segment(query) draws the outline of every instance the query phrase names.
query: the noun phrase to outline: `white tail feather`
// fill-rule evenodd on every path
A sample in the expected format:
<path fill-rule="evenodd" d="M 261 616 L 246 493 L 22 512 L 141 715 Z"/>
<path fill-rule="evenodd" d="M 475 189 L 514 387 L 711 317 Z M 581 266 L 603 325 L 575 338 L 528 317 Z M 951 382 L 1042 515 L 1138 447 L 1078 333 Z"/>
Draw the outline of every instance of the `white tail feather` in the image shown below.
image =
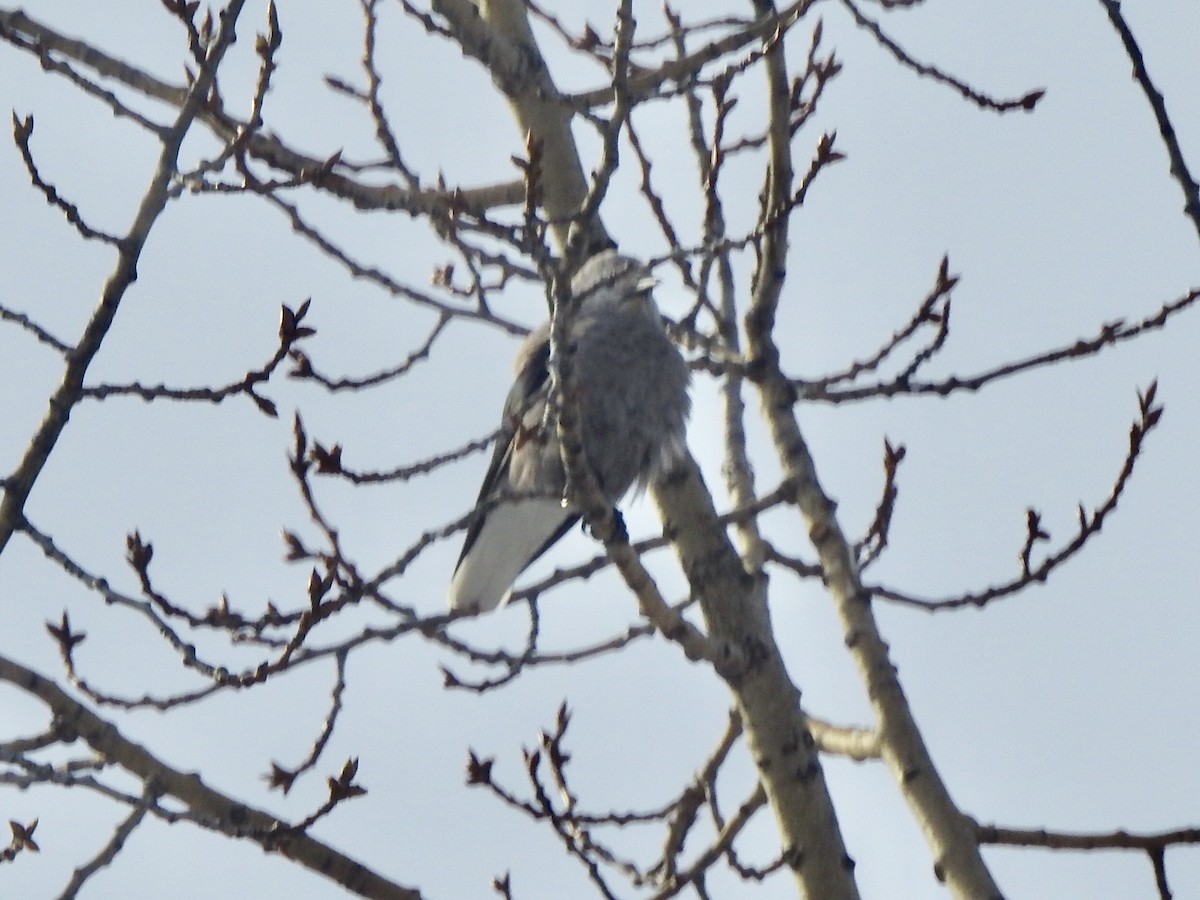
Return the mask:
<path fill-rule="evenodd" d="M 449 606 L 453 610 L 489 611 L 507 602 L 517 577 L 533 556 L 558 530 L 570 515 L 557 500 L 549 498 L 527 498 L 510 502 L 502 502 L 486 512 L 481 530 L 456 570 L 449 589 Z"/>

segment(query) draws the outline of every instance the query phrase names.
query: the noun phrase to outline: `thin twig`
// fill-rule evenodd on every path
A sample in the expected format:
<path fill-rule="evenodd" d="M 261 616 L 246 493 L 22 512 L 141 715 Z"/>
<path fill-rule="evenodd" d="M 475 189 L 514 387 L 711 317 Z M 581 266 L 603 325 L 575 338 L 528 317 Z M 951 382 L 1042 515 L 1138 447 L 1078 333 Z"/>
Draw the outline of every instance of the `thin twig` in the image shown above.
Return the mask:
<path fill-rule="evenodd" d="M 1200 186 L 1192 176 L 1182 152 L 1174 127 L 1169 117 L 1163 96 L 1156 88 L 1148 73 L 1142 52 L 1124 18 L 1119 0 L 1100 0 L 1120 38 L 1133 66 L 1133 76 L 1143 91 L 1153 110 L 1161 138 L 1171 161 L 1171 173 L 1182 189 L 1185 200 L 1184 210 L 1200 237 Z"/>

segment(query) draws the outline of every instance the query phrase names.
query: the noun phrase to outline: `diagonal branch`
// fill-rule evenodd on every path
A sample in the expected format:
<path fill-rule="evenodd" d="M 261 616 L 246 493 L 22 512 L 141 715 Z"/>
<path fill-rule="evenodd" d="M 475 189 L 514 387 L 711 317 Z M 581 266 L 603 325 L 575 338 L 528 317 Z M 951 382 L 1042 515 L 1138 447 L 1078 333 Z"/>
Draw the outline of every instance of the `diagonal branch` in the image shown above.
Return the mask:
<path fill-rule="evenodd" d="M 137 277 L 137 264 L 142 250 L 155 223 L 167 204 L 171 182 L 177 170 L 179 152 L 185 136 L 197 118 L 213 85 L 219 64 L 235 37 L 235 24 L 245 0 L 232 0 L 221 16 L 221 25 L 205 60 L 186 95 L 173 125 L 165 134 L 157 166 L 128 233 L 120 239 L 117 263 L 105 286 L 99 303 L 75 348 L 67 356 L 62 381 L 50 399 L 48 411 L 16 469 L 5 483 L 3 499 L 0 503 L 0 553 L 22 520 L 24 505 L 82 393 L 85 374 L 111 327 L 122 299 Z"/>
<path fill-rule="evenodd" d="M 1142 52 L 1121 11 L 1120 4 L 1117 0 L 1100 0 L 1120 38 L 1133 67 L 1133 77 L 1142 89 L 1153 110 L 1162 140 L 1171 161 L 1171 173 L 1183 191 L 1185 199 L 1184 213 L 1191 219 L 1200 237 L 1200 186 L 1192 176 L 1185 160 L 1173 125 L 1167 112 L 1164 99 L 1153 83 L 1146 68 Z"/>
<path fill-rule="evenodd" d="M 75 869 L 67 886 L 60 896 L 64 898 L 75 898 L 87 880 L 105 867 L 111 864 L 136 828 L 142 823 L 148 810 L 148 803 L 154 800 L 153 793 L 148 789 L 144 794 L 144 802 L 134 807 L 127 817 L 117 825 L 110 839 L 94 858 L 86 864 Z"/>
<path fill-rule="evenodd" d="M 70 353 L 72 348 L 67 344 L 60 340 L 25 314 L 0 305 L 0 321 L 11 322 L 32 335 L 40 343 L 51 348 L 64 356 Z"/>
<path fill-rule="evenodd" d="M 836 517 L 834 503 L 825 492 L 795 414 L 796 390 L 782 372 L 774 330 L 786 273 L 789 217 L 778 212 L 788 208 L 793 182 L 790 141 L 788 91 L 781 52 L 768 55 L 771 127 L 768 133 L 770 164 L 764 189 L 762 218 L 765 224 L 751 302 L 745 317 L 750 376 L 758 383 L 764 411 L 783 469 L 795 486 L 795 502 L 806 523 L 845 634 L 845 642 L 859 669 L 877 718 L 881 757 L 891 770 L 935 855 L 935 872 L 955 896 L 977 900 L 1001 896 L 981 856 L 973 827 L 954 803 L 929 754 L 870 606 L 870 595 L 862 585 L 852 549 Z"/>
<path fill-rule="evenodd" d="M 76 735 L 111 764 L 118 765 L 145 783 L 185 804 L 192 813 L 203 818 L 206 824 L 231 836 L 250 839 L 269 852 L 277 852 L 307 868 L 330 879 L 359 896 L 389 900 L 420 900 L 420 892 L 391 882 L 354 860 L 303 832 L 297 831 L 275 817 L 228 797 L 205 784 L 198 775 L 180 772 L 168 766 L 143 747 L 126 738 L 113 724 L 99 717 L 67 695 L 54 682 L 0 655 L 0 679 L 38 699 L 48 707 L 62 728 Z"/>
<path fill-rule="evenodd" d="M 87 84 L 76 73 L 62 70 L 48 54 L 54 53 L 81 64 L 101 76 L 145 96 L 182 108 L 192 89 L 171 84 L 81 41 L 69 38 L 18 10 L 0 9 L 0 38 L 48 60 L 43 64 L 80 86 Z M 362 209 L 402 210 L 414 215 L 427 215 L 456 208 L 481 211 L 496 206 L 520 204 L 523 194 L 522 183 L 517 180 L 475 188 L 447 189 L 439 187 L 413 191 L 395 184 L 372 185 L 335 172 L 322 172 L 317 187 Z M 213 103 L 193 113 L 223 141 L 243 140 L 247 153 L 272 167 L 301 178 L 320 171 L 327 160 L 296 152 L 275 137 L 263 135 Z M 162 137 L 169 133 L 124 106 L 117 106 L 112 95 L 91 84 L 88 93 L 102 98 L 115 110 Z"/>
<path fill-rule="evenodd" d="M 1102 324 L 1094 336 L 1078 339 L 1073 343 L 1049 349 L 1019 360 L 1003 363 L 971 375 L 951 375 L 937 381 L 923 381 L 899 377 L 856 387 L 830 388 L 828 380 L 809 381 L 794 379 L 792 383 L 798 392 L 799 400 L 835 403 L 906 396 L 933 395 L 942 397 L 961 392 L 975 392 L 997 381 L 1051 366 L 1061 361 L 1091 357 L 1120 343 L 1131 340 L 1144 333 L 1162 328 L 1178 314 L 1196 305 L 1200 298 L 1200 289 L 1193 289 L 1177 298 L 1164 303 L 1154 312 L 1135 322 L 1119 319 Z"/>
<path fill-rule="evenodd" d="M 919 76 L 928 78 L 955 89 L 966 99 L 982 109 L 1004 114 L 1016 110 L 1032 112 L 1045 93 L 1044 89 L 1036 89 L 1018 98 L 1006 99 L 997 99 L 978 90 L 963 80 L 945 72 L 933 65 L 918 61 L 886 34 L 878 23 L 864 15 L 851 0 L 840 0 L 853 17 L 857 25 L 871 33 L 878 43 L 888 51 L 900 65 L 913 71 Z"/>
<path fill-rule="evenodd" d="M 447 21 L 449 28 L 466 54 L 475 58 L 487 68 L 497 86 L 508 99 L 515 117 L 524 134 L 535 136 L 541 144 L 542 172 L 554 174 L 553 185 L 544 195 L 545 211 L 560 247 L 566 243 L 568 221 L 587 192 L 586 182 L 570 129 L 572 110 L 562 101 L 530 28 L 524 4 L 508 0 L 497 0 L 477 6 L 466 0 L 433 0 L 432 9 Z M 598 219 L 593 219 L 592 234 L 584 244 L 593 253 L 609 242 Z"/>

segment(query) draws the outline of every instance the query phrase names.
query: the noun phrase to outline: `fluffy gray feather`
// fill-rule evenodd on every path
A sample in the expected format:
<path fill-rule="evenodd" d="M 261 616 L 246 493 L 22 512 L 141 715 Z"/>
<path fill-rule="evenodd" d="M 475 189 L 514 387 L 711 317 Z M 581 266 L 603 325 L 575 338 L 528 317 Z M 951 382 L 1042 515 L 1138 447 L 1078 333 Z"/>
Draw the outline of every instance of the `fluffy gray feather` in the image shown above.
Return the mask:
<path fill-rule="evenodd" d="M 663 322 L 650 294 L 655 281 L 640 263 L 609 250 L 588 259 L 572 280 L 571 291 L 576 304 L 569 330 L 585 454 L 606 498 L 615 504 L 632 486 L 640 491 L 668 471 L 683 450 L 689 405 L 687 365 L 663 329 Z M 507 602 L 516 577 L 578 521 L 579 513 L 563 503 L 565 477 L 553 422 L 546 421 L 550 357 L 549 322 L 530 334 L 516 357 L 516 380 L 505 403 L 501 433 L 478 498 L 478 516 L 469 528 L 448 594 L 451 608 L 483 612 Z"/>

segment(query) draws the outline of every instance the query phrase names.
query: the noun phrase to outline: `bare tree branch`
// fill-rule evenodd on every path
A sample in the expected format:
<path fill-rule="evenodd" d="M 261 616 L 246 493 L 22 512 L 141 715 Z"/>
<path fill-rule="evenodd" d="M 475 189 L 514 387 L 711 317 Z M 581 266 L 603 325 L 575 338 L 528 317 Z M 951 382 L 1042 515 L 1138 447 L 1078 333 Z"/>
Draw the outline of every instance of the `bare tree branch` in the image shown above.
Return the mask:
<path fill-rule="evenodd" d="M 0 657 L 0 679 L 41 701 L 54 715 L 62 728 L 83 740 L 106 760 L 121 767 L 146 784 L 182 802 L 193 814 L 204 818 L 210 828 L 260 844 L 267 851 L 280 853 L 360 896 L 388 900 L 420 900 L 420 893 L 387 880 L 359 863 L 274 817 L 224 795 L 205 784 L 198 775 L 178 772 L 123 736 L 114 725 L 98 717 L 72 699 L 48 679 L 4 657 Z"/>
<path fill-rule="evenodd" d="M 1016 110 L 1033 111 L 1045 93 L 1044 89 L 1032 90 L 1020 98 L 1000 100 L 984 94 L 964 81 L 943 71 L 935 66 L 917 61 L 894 40 L 887 35 L 878 23 L 865 16 L 851 0 L 841 0 L 842 4 L 849 10 L 858 26 L 866 30 L 902 65 L 922 77 L 926 77 L 956 89 L 963 97 L 983 109 L 999 113 L 1004 113 Z M 916 5 L 907 3 L 884 3 L 885 6 Z"/>
<path fill-rule="evenodd" d="M 177 170 L 179 153 L 183 140 L 199 113 L 212 85 L 222 58 L 234 39 L 236 22 L 245 0 L 232 0 L 221 16 L 221 27 L 193 83 L 183 99 L 179 113 L 164 140 L 157 167 L 129 230 L 119 241 L 120 250 L 116 267 L 105 286 L 101 299 L 78 343 L 69 355 L 61 383 L 50 400 L 49 410 L 20 463 L 7 481 L 0 507 L 0 553 L 22 520 L 24 504 L 37 478 L 67 423 L 70 411 L 80 400 L 85 374 L 112 324 L 122 299 L 136 277 L 138 259 L 153 226 L 166 205 L 171 181 Z M 21 14 L 5 13 L 0 23 L 8 27 L 8 20 Z"/>
<path fill-rule="evenodd" d="M 1133 77 L 1141 88 L 1152 108 L 1162 141 L 1171 162 L 1170 171 L 1184 193 L 1185 202 L 1184 210 L 1200 237 L 1200 186 L 1192 176 L 1181 149 L 1176 132 L 1168 114 L 1164 98 L 1155 86 L 1148 73 L 1142 52 L 1121 11 L 1121 4 L 1116 0 L 1099 0 L 1120 38 L 1133 67 Z"/>

